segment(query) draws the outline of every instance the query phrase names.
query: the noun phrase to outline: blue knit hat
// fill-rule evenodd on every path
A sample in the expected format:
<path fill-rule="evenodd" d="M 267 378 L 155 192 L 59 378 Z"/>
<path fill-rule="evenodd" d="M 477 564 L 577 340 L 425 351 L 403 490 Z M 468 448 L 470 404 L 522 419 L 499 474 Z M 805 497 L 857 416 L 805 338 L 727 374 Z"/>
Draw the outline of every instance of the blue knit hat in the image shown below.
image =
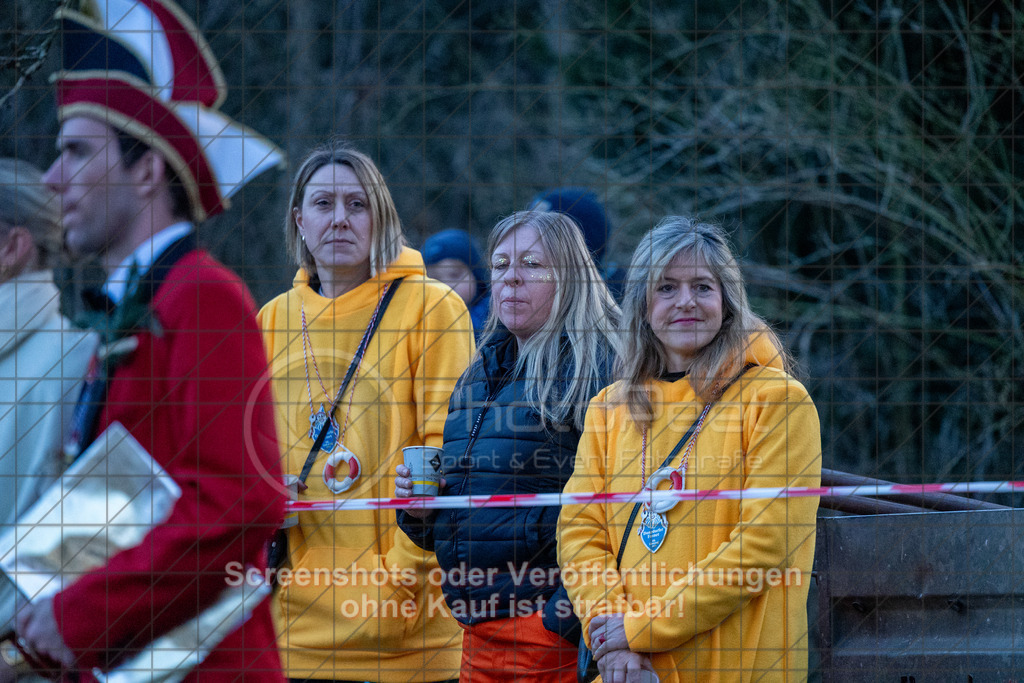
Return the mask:
<path fill-rule="evenodd" d="M 447 229 L 430 236 L 424 243 L 421 253 L 425 265 L 430 266 L 448 258 L 456 259 L 464 263 L 469 267 L 477 281 L 477 294 L 474 301 L 487 291 L 489 280 L 489 273 L 481 257 L 475 241 L 469 233 L 460 229 Z"/>
<path fill-rule="evenodd" d="M 530 204 L 529 209 L 560 212 L 570 216 L 580 225 L 585 241 L 597 264 L 601 263 L 610 233 L 610 226 L 605 212 L 596 195 L 587 188 L 567 187 L 544 191 L 536 196 Z"/>

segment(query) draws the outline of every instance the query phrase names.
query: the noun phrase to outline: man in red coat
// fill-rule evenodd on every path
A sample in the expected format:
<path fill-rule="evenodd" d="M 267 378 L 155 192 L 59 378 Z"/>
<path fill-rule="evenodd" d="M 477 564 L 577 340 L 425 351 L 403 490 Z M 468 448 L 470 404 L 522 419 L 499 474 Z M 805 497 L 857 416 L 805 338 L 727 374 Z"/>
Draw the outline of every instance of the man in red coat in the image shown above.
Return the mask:
<path fill-rule="evenodd" d="M 44 177 L 60 197 L 67 246 L 73 254 L 97 256 L 109 275 L 97 300 L 110 301 L 107 312 L 129 328 L 108 328 L 107 349 L 118 348 L 114 361 L 94 359 L 94 371 L 76 411 L 70 454 L 77 453 L 114 421 L 121 422 L 180 486 L 183 493 L 166 522 L 155 526 L 138 546 L 118 553 L 53 598 L 33 603 L 17 614 L 17 641 L 30 660 L 60 666 L 65 675 L 87 679 L 94 668 L 104 670 L 208 608 L 244 566 L 262 570 L 265 544 L 282 520 L 283 502 L 269 382 L 254 302 L 241 280 L 196 245 L 194 224 L 227 206 L 229 195 L 255 174 L 281 161 L 278 150 L 250 130 L 242 131 L 217 109 L 225 94 L 223 77 L 198 31 L 169 0 L 143 0 L 137 3 L 97 2 L 85 12 L 61 12 L 65 67 L 58 75 L 59 156 Z M 190 673 L 188 680 L 283 681 L 269 607 L 265 600 Z"/>

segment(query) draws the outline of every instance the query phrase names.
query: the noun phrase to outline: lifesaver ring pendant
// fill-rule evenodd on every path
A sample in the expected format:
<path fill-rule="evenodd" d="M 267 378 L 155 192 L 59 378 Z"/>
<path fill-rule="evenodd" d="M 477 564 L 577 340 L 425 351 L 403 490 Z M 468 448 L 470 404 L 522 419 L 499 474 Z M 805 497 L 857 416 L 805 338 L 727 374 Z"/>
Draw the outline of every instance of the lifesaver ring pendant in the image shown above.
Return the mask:
<path fill-rule="evenodd" d="M 360 475 L 361 465 L 356 455 L 342 445 L 338 445 L 334 452 L 328 458 L 323 469 L 323 482 L 333 494 L 340 494 L 350 489 Z M 342 463 L 347 464 L 347 476 L 339 479 L 337 468 Z"/>
<path fill-rule="evenodd" d="M 666 481 L 670 481 L 670 490 L 682 490 L 684 482 L 683 476 L 677 469 L 669 467 L 661 467 L 653 473 L 645 486 L 645 490 L 656 491 L 661 483 Z M 654 512 L 663 514 L 673 509 L 680 502 L 677 500 L 662 500 L 651 504 L 651 508 Z"/>

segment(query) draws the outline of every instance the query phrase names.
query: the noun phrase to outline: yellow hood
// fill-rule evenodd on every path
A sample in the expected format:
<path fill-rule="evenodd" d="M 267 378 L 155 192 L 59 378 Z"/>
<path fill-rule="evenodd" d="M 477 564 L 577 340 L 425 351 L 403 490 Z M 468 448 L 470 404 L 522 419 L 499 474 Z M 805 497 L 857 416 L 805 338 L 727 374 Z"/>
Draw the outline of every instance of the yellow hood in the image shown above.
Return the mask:
<path fill-rule="evenodd" d="M 370 279 L 379 282 L 391 281 L 400 277 L 418 276 L 426 277 L 425 265 L 419 251 L 404 246 L 399 256 L 382 272 Z M 303 268 L 299 268 L 293 280 L 293 287 L 299 287 L 308 285 L 309 275 Z"/>
<path fill-rule="evenodd" d="M 743 364 L 753 364 L 759 366 L 776 368 L 782 370 L 784 366 L 779 349 L 774 345 L 766 333 L 759 331 L 750 335 L 744 356 Z"/>

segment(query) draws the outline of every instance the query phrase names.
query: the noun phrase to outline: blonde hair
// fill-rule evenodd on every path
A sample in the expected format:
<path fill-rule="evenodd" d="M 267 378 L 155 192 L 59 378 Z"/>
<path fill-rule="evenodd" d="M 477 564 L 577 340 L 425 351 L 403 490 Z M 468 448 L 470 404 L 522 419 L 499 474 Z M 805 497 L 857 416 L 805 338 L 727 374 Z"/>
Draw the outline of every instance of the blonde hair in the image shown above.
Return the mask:
<path fill-rule="evenodd" d="M 43 184 L 41 171 L 31 164 L 14 158 L 1 158 L 0 163 L 0 234 L 5 234 L 13 227 L 23 227 L 31 236 L 38 254 L 37 263 L 33 267 L 49 268 L 53 266 L 61 252 L 62 236 L 59 212 L 54 194 Z"/>
<path fill-rule="evenodd" d="M 621 313 L 597 268 L 577 223 L 566 214 L 540 211 L 521 211 L 508 216 L 495 225 L 488 240 L 488 260 L 492 258 L 497 245 L 513 231 L 526 226 L 535 228 L 550 262 L 556 286 L 550 314 L 542 327 L 519 348 L 515 374 L 524 376 L 530 405 L 539 415 L 543 425 L 569 423 L 582 430 L 588 401 L 604 384 L 611 355 L 619 349 L 615 330 Z M 492 306 L 480 345 L 484 346 L 500 327 L 496 306 Z"/>
<path fill-rule="evenodd" d="M 319 169 L 331 164 L 338 164 L 350 167 L 366 193 L 372 217 L 370 259 L 371 276 L 382 272 L 397 258 L 405 244 L 401 221 L 385 180 L 371 159 L 339 139 L 335 138 L 319 145 L 310 151 L 302 162 L 294 178 L 284 225 L 286 242 L 290 256 L 310 275 L 311 282 L 320 278 L 312 255 L 302 239 L 295 217 L 296 208 L 300 211 L 306 188 L 312 177 Z"/>
<path fill-rule="evenodd" d="M 616 363 L 616 376 L 620 381 L 618 398 L 627 404 L 631 418 L 639 428 L 649 425 L 653 417 L 648 387 L 650 381 L 665 374 L 668 367 L 665 350 L 650 324 L 649 309 L 655 290 L 672 261 L 681 254 L 691 255 L 710 269 L 722 288 L 722 327 L 711 342 L 699 351 L 687 370 L 687 379 L 699 398 L 706 402 L 716 399 L 726 383 L 742 370 L 751 336 L 758 333 L 775 347 L 787 372 L 791 367 L 791 361 L 777 336 L 763 319 L 751 310 L 740 268 L 720 227 L 679 216 L 670 216 L 663 219 L 642 238 L 632 258 L 623 299 L 623 323 L 621 327 L 624 349 Z"/>

